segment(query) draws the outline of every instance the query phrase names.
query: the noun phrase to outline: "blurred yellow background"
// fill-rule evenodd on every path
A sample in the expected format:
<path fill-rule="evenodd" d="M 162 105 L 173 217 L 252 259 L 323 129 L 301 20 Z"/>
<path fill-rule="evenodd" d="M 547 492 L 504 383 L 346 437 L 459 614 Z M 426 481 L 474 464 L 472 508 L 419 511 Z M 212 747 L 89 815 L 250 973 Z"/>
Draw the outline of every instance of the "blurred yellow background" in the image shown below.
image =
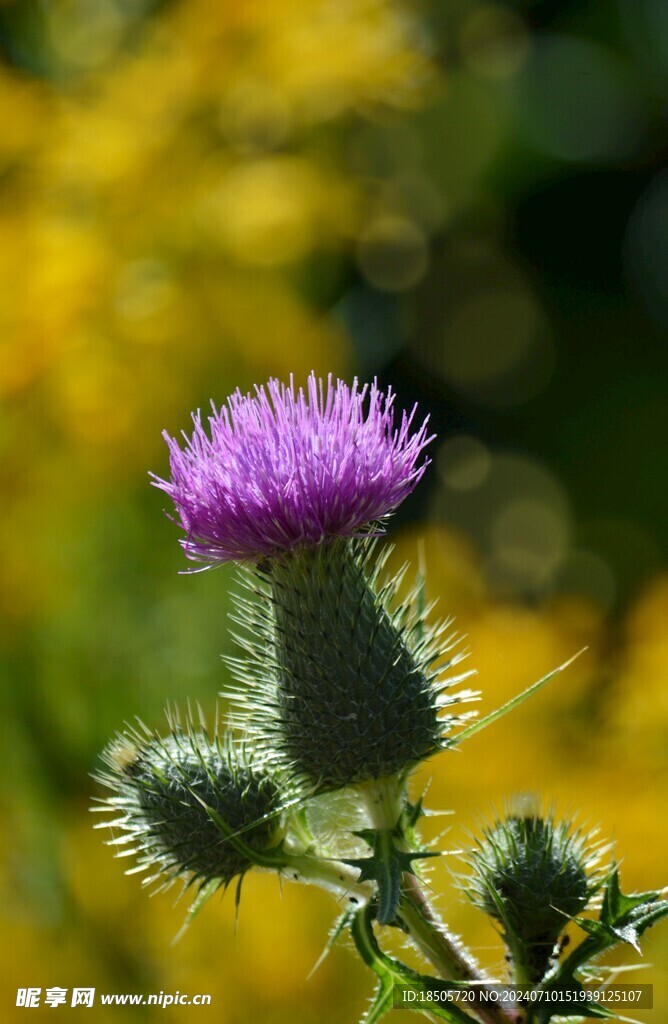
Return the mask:
<path fill-rule="evenodd" d="M 135 715 L 160 728 L 165 702 L 198 699 L 211 716 L 224 674 L 231 569 L 187 576 L 176 532 L 146 474 L 168 470 L 161 430 L 188 429 L 190 411 L 277 374 L 375 375 L 432 416 L 439 437 L 426 481 L 392 525 L 396 566 L 425 546 L 429 594 L 466 635 L 487 712 L 585 646 L 579 661 L 520 711 L 419 771 L 416 787 L 433 777 L 428 803 L 455 811 L 443 847 L 460 850 L 483 818 L 517 791 L 533 791 L 614 839 L 626 890 L 658 888 L 666 879 L 668 599 L 665 439 L 668 409 L 666 249 L 663 233 L 668 185 L 658 157 L 665 142 L 655 114 L 666 100 L 668 17 L 659 4 L 609 1 L 578 4 L 455 2 L 446 6 L 371 0 L 54 0 L 4 0 L 0 5 L 0 480 L 0 581 L 3 727 L 2 1020 L 25 1019 L 15 1005 L 17 987 L 95 986 L 99 992 L 211 993 L 211 1007 L 124 1010 L 95 1006 L 91 1018 L 308 1024 L 357 1022 L 374 982 L 343 943 L 310 978 L 337 907 L 325 894 L 254 874 L 245 879 L 238 924 L 231 894 L 211 902 L 176 946 L 186 906 L 162 895 L 150 901 L 92 829 L 90 773 L 110 735 Z M 438 906 L 486 964 L 498 969 L 503 954 L 494 932 L 457 892 L 446 857 L 433 874 Z M 655 983 L 655 1009 L 637 1017 L 660 1022 L 668 1011 L 668 929 L 658 926 L 644 944 L 651 970 L 630 977 Z"/>

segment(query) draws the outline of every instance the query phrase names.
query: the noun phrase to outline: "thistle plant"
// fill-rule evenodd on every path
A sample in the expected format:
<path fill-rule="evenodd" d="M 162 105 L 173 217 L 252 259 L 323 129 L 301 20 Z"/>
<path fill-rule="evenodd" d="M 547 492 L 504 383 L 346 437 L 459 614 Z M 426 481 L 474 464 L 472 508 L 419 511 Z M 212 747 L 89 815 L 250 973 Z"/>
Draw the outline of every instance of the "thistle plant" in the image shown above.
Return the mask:
<path fill-rule="evenodd" d="M 536 805 L 515 810 L 485 829 L 469 856 L 471 873 L 467 890 L 472 902 L 500 925 L 515 981 L 536 984 L 544 977 L 554 955 L 559 953 L 558 942 L 568 922 L 584 910 L 591 901 L 600 883 L 595 870 L 602 853 L 601 844 L 594 843 L 594 836 L 584 836 L 568 821 L 555 822 L 552 815 L 542 816 Z"/>
<path fill-rule="evenodd" d="M 253 767 L 242 748 L 233 744 L 229 733 L 223 744 L 218 736 L 211 740 L 204 731 L 184 730 L 174 721 L 171 733 L 164 739 L 145 730 L 130 730 L 118 736 L 102 755 L 109 770 L 98 777 L 115 793 L 106 803 L 121 815 L 112 825 L 118 825 L 123 835 L 112 842 L 122 846 L 135 845 L 127 852 L 137 854 L 139 868 L 150 870 L 167 885 L 180 876 L 202 884 L 218 878 L 225 885 L 251 867 L 255 856 L 277 845 L 281 836 L 276 814 L 281 792 L 270 775 Z M 237 836 L 237 844 L 229 840 Z"/>
<path fill-rule="evenodd" d="M 385 521 L 418 484 L 428 465 L 429 425 L 413 411 L 396 416 L 393 393 L 310 375 L 305 390 L 273 380 L 245 396 L 238 391 L 204 423 L 198 412 L 191 436 L 168 437 L 171 477 L 153 482 L 171 498 L 186 557 L 207 569 L 230 560 L 239 566 L 233 632 L 239 646 L 221 690 L 225 711 L 209 733 L 202 720 L 170 713 L 165 737 L 143 726 L 125 729 L 107 748 L 99 781 L 111 791 L 95 808 L 111 815 L 104 823 L 121 855 L 133 855 L 147 882 L 163 888 L 178 880 L 194 893 L 190 917 L 215 890 L 242 878 L 250 870 L 272 871 L 287 879 L 326 887 L 345 907 L 330 940 L 348 930 L 362 959 L 378 977 L 377 991 L 363 1021 L 374 1024 L 393 1006 L 397 992 L 409 988 L 416 996 L 406 1007 L 450 1022 L 547 1022 L 554 1017 L 613 1016 L 602 1004 L 533 1000 L 517 994 L 511 1003 L 492 999 L 492 982 L 432 907 L 424 877 L 427 859 L 440 854 L 419 838 L 423 801 L 410 793 L 410 775 L 429 758 L 452 749 L 536 692 L 565 664 L 480 721 L 465 707 L 477 694 L 461 685 L 471 673 L 458 667 L 465 654 L 449 622 L 431 623 L 422 572 L 407 597 L 399 599 L 401 578 L 388 576 Z M 623 896 L 615 863 L 601 867 L 602 845 L 535 806 L 516 809 L 485 829 L 468 856 L 464 890 L 499 929 L 508 951 L 508 982 L 551 994 L 579 990 L 601 954 L 618 943 L 637 944 L 646 929 L 668 911 L 658 892 Z M 390 929 L 401 932 L 429 964 L 421 974 L 382 949 Z M 564 932 L 573 922 L 585 936 L 566 957 Z"/>

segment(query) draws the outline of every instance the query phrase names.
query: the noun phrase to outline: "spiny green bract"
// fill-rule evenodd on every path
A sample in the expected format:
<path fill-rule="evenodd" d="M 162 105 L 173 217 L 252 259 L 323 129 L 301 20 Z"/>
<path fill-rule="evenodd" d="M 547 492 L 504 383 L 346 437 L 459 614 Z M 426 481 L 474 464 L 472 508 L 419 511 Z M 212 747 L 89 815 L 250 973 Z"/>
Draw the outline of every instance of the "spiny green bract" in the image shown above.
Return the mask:
<path fill-rule="evenodd" d="M 239 724 L 258 730 L 267 757 L 273 756 L 290 777 L 307 785 L 311 792 L 333 791 L 355 783 L 392 776 L 404 772 L 444 747 L 445 732 L 458 720 L 457 716 L 439 717 L 442 709 L 472 696 L 470 692 L 445 693 L 457 679 L 443 679 L 443 671 L 462 658 L 456 653 L 445 666 L 435 667 L 439 658 L 455 644 L 453 635 L 442 640 L 444 628 L 427 630 L 415 596 L 396 608 L 397 579 L 381 585 L 380 576 L 385 559 L 373 560 L 373 542 L 367 540 L 337 541 L 314 548 L 301 548 L 246 572 L 246 581 L 256 600 L 240 600 L 238 620 L 246 629 L 240 641 L 248 657 L 230 660 L 239 685 L 231 695 L 239 710 Z"/>
<path fill-rule="evenodd" d="M 131 729 L 114 740 L 102 755 L 108 769 L 96 777 L 115 794 L 103 800 L 103 809 L 119 812 L 119 816 L 103 825 L 123 834 L 109 844 L 129 848 L 120 855 L 136 853 L 139 861 L 134 871 L 151 870 L 150 882 L 163 876 L 166 886 L 178 877 L 204 884 L 215 879 L 225 884 L 252 866 L 251 851 L 261 852 L 276 842 L 279 835 L 275 818 L 281 799 L 276 785 L 268 775 L 250 766 L 244 752 L 229 741 L 211 740 L 205 732 L 175 731 L 165 738 Z M 234 843 L 235 833 L 242 842 Z"/>
<path fill-rule="evenodd" d="M 477 848 L 468 855 L 473 872 L 468 881 L 467 892 L 474 903 L 504 926 L 504 939 L 514 961 L 532 983 L 539 981 L 547 968 L 557 940 L 571 918 L 583 910 L 595 890 L 597 882 L 591 878 L 589 870 L 597 859 L 598 851 L 588 848 L 587 841 L 577 832 L 573 833 L 569 822 L 555 824 L 552 819 L 529 814 L 509 816 L 485 830 Z"/>

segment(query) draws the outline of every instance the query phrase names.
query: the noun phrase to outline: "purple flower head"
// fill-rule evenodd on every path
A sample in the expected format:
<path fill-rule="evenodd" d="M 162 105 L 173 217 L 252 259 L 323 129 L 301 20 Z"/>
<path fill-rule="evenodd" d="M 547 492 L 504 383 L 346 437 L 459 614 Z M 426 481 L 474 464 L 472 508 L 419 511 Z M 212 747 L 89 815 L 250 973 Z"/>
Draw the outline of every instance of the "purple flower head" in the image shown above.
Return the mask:
<path fill-rule="evenodd" d="M 213 404 L 207 435 L 199 411 L 193 418 L 195 429 L 183 448 L 165 432 L 170 452 L 171 481 L 155 478 L 155 485 L 165 491 L 174 502 L 178 520 L 187 534 L 181 541 L 188 558 L 210 564 L 231 560 L 255 560 L 300 545 L 315 545 L 335 536 L 351 536 L 396 508 L 417 484 L 430 460 L 417 461 L 429 440 L 426 419 L 418 430 L 411 431 L 416 409 L 402 413 L 400 426 L 394 427 L 393 392 L 381 393 L 375 382 L 360 388 L 355 378 L 352 387 L 329 376 L 326 385 L 311 372 L 306 391 L 272 380 L 245 396 L 238 389 L 218 412 Z"/>

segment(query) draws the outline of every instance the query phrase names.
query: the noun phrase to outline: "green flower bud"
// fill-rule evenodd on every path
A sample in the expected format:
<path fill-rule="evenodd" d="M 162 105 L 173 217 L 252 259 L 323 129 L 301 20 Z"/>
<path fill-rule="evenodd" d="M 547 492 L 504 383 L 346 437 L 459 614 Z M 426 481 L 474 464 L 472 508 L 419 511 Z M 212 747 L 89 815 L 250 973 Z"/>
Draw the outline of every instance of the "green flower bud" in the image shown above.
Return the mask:
<path fill-rule="evenodd" d="M 397 580 L 381 585 L 382 561 L 372 565 L 373 543 L 340 540 L 317 547 L 296 549 L 266 562 L 247 578 L 256 595 L 256 603 L 242 603 L 242 620 L 248 634 L 243 642 L 250 657 L 232 662 L 239 684 L 232 697 L 242 711 L 238 723 L 258 727 L 262 742 L 294 779 L 305 782 L 311 792 L 324 792 L 403 773 L 444 747 L 446 732 L 459 718 L 440 716 L 443 708 L 469 697 L 471 693 L 445 693 L 456 680 L 444 680 L 435 663 L 453 644 L 453 638 L 438 646 L 442 631 L 427 630 L 414 599 L 396 609 Z M 461 659 L 457 653 L 445 668 Z"/>
<path fill-rule="evenodd" d="M 138 864 L 134 871 L 151 870 L 150 882 L 161 877 L 166 887 L 178 877 L 204 885 L 216 879 L 225 885 L 254 865 L 254 856 L 277 844 L 282 839 L 276 816 L 280 808 L 280 794 L 274 781 L 261 770 L 251 766 L 243 749 L 228 741 L 211 740 L 206 733 L 176 730 L 164 739 L 152 734 L 132 731 L 119 735 L 102 755 L 108 769 L 96 777 L 114 793 L 103 801 L 101 809 L 116 812 L 118 816 L 103 825 L 120 834 L 109 844 L 129 848 L 119 855 L 137 854 Z"/>
<path fill-rule="evenodd" d="M 588 873 L 596 858 L 594 851 L 588 849 L 586 840 L 577 832 L 571 832 L 571 822 L 555 823 L 551 817 L 543 818 L 534 813 L 510 815 L 484 830 L 483 837 L 468 858 L 473 871 L 467 882 L 467 891 L 474 904 L 502 925 L 504 941 L 509 951 L 516 982 L 535 984 L 541 980 L 549 966 L 558 938 L 570 919 L 584 909 L 597 886 Z"/>

